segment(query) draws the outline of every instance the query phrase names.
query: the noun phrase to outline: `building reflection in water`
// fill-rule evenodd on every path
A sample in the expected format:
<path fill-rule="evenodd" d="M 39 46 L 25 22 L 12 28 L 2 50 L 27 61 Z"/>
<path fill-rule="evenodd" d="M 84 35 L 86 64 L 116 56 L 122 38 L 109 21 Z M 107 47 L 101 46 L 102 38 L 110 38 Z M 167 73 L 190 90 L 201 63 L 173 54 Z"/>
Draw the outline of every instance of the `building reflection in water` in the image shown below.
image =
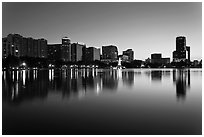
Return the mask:
<path fill-rule="evenodd" d="M 118 83 L 118 79 L 117 70 L 105 71 L 98 72 L 98 69 L 69 69 L 65 70 L 53 69 L 48 70 L 27 70 L 3 71 L 3 86 L 3 99 L 10 102 L 12 104 L 17 104 L 24 101 L 36 98 L 43 99 L 47 97 L 48 93 L 61 93 L 63 98 L 78 97 L 82 97 L 88 94 L 94 94 L 98 95 L 102 92 L 108 92 L 113 93 L 117 91 Z"/>
<path fill-rule="evenodd" d="M 80 70 L 76 69 L 67 69 L 63 70 L 57 69 L 51 69 L 49 70 L 31 70 L 9 71 L 3 71 L 3 79 L 2 86 L 3 91 L 2 95 L 4 100 L 11 102 L 11 104 L 17 104 L 23 101 L 29 100 L 34 98 L 43 99 L 47 97 L 49 93 L 57 93 L 61 94 L 63 98 L 69 98 L 76 97 L 80 98 L 89 94 L 94 94 L 99 95 L 106 92 L 113 93 L 117 92 L 118 84 L 119 81 L 122 81 L 123 84 L 130 87 L 134 85 L 134 79 L 139 75 L 143 75 L 140 71 L 135 73 L 134 70 L 115 70 L 81 69 Z M 186 94 L 186 89 L 190 87 L 190 70 L 184 71 L 186 70 L 173 70 L 173 81 L 176 85 L 176 90 L 177 98 L 185 98 Z M 169 72 L 158 70 L 159 71 L 153 70 L 155 71 L 149 71 L 145 72 L 145 75 L 150 76 L 152 81 L 161 81 L 163 77 L 170 77 L 170 70 Z"/>
<path fill-rule="evenodd" d="M 188 89 L 190 88 L 190 70 L 181 69 L 175 70 L 177 69 L 173 70 L 173 81 L 176 85 L 176 93 L 177 97 L 180 101 L 180 99 L 185 99 L 187 90 Z"/>
<path fill-rule="evenodd" d="M 132 86 L 134 83 L 134 71 L 123 71 L 122 74 L 122 78 L 123 84 L 130 86 Z"/>
<path fill-rule="evenodd" d="M 162 76 L 162 71 L 160 70 L 155 70 L 151 71 L 151 80 L 154 82 L 159 81 L 157 82 L 161 82 L 162 78 L 163 74 Z"/>

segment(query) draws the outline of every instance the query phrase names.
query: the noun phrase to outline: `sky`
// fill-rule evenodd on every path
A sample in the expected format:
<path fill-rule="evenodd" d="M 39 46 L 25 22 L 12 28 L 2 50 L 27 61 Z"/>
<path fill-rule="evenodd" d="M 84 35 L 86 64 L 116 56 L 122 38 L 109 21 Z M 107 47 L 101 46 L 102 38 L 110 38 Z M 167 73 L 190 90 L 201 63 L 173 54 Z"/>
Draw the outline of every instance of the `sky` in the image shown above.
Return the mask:
<path fill-rule="evenodd" d="M 136 2 L 130 3 L 99 3 L 101 2 L 93 3 L 88 2 L 84 3 L 73 3 L 69 2 L 59 3 L 53 3 L 49 2 L 45 3 L 22 3 L 2 2 L 2 34 L 4 38 L 11 33 L 17 33 L 25 37 L 44 38 L 48 40 L 48 44 L 61 43 L 61 38 L 65 36 L 69 37 L 72 42 L 78 42 L 86 44 L 87 47 L 100 47 L 112 44 L 118 47 L 119 54 L 122 54 L 122 51 L 129 49 L 133 49 L 135 59 L 139 59 L 144 60 L 151 56 L 152 53 L 162 53 L 162 57 L 170 57 L 172 61 L 172 53 L 176 48 L 176 36 L 185 36 L 187 45 L 190 45 L 191 51 L 191 60 L 198 59 L 199 61 L 202 57 L 202 2 L 181 2 L 183 3 L 176 2 L 172 3 L 162 2 L 164 3 L 156 2 L 151 3 L 149 2 L 142 3 Z"/>

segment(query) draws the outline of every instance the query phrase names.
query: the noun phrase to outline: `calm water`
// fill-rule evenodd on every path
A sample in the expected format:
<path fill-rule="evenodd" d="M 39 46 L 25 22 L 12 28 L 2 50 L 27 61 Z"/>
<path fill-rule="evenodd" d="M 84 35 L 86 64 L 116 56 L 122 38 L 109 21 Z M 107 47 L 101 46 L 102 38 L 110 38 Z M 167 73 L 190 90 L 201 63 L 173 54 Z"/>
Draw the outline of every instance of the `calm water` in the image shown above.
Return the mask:
<path fill-rule="evenodd" d="M 182 70 L 174 69 L 135 69 L 113 70 L 90 69 L 88 70 L 39 70 L 3 71 L 2 80 L 2 110 L 2 122 L 3 134 L 201 134 L 202 126 L 202 69 L 186 69 Z"/>

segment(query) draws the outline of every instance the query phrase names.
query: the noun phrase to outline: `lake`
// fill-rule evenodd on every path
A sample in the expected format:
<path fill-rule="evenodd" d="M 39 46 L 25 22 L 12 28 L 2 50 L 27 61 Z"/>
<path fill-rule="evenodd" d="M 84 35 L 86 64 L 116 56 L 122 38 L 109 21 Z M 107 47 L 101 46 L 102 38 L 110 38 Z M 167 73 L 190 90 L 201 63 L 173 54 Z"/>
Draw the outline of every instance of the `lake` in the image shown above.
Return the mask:
<path fill-rule="evenodd" d="M 69 69 L 65 70 L 51 69 L 49 70 L 30 70 L 2 71 L 2 124 L 3 134 L 46 134 L 50 135 L 54 134 L 83 135 L 98 135 L 102 134 L 109 135 L 122 135 L 126 134 L 147 135 L 157 134 L 172 135 L 182 134 L 186 135 L 191 134 L 202 134 L 202 69 L 124 69 L 120 70 L 104 69 Z"/>

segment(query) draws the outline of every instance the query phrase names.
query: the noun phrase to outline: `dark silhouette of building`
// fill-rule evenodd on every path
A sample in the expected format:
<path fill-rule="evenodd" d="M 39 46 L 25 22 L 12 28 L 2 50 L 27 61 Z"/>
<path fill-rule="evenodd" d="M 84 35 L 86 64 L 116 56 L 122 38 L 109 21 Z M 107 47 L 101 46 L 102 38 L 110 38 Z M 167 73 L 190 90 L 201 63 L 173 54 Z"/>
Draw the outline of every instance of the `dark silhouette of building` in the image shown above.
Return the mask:
<path fill-rule="evenodd" d="M 102 60 L 108 62 L 116 62 L 118 58 L 118 50 L 116 46 L 112 45 L 108 46 L 102 46 Z"/>
<path fill-rule="evenodd" d="M 128 49 L 125 51 L 123 51 L 123 55 L 129 56 L 128 57 L 128 61 L 133 61 L 134 59 L 134 51 L 132 49 Z"/>
<path fill-rule="evenodd" d="M 86 48 L 86 61 L 91 62 L 91 61 L 100 60 L 100 51 L 99 47 L 98 49 L 94 47 L 90 47 Z"/>
<path fill-rule="evenodd" d="M 17 34 L 10 34 L 5 38 L 3 38 L 3 52 L 4 50 L 3 55 L 4 58 L 8 57 L 8 55 L 17 56 L 15 57 L 20 57 L 22 53 L 21 53 L 19 49 L 23 48 L 22 47 L 22 39 L 23 37 L 21 35 Z"/>
<path fill-rule="evenodd" d="M 85 53 L 84 48 L 86 48 L 86 46 L 81 44 L 76 43 L 72 43 L 71 46 L 71 61 L 73 62 L 82 61 L 83 59 L 83 57 Z"/>
<path fill-rule="evenodd" d="M 46 40 L 42 38 L 40 39 L 38 39 L 38 57 L 43 58 L 47 58 L 47 40 Z"/>
<path fill-rule="evenodd" d="M 155 54 L 151 54 L 151 63 L 161 63 L 161 59 L 162 55 L 159 53 L 153 53 Z"/>
<path fill-rule="evenodd" d="M 32 57 L 47 58 L 47 40 L 43 39 L 40 39 L 26 38 L 18 34 L 9 34 L 7 37 L 3 38 L 3 58 L 5 58 L 9 56 L 10 55 L 17 57 L 23 57 L 25 56 Z"/>
<path fill-rule="evenodd" d="M 60 55 L 60 50 L 61 44 L 48 44 L 48 58 L 50 61 L 54 61 L 59 60 L 61 56 Z"/>
<path fill-rule="evenodd" d="M 188 59 L 190 62 L 190 49 L 189 45 L 187 48 L 186 43 L 186 37 L 182 36 L 178 36 L 180 37 L 176 37 L 176 51 L 173 51 L 173 61 L 175 62 L 186 61 L 186 51 L 188 51 Z"/>
<path fill-rule="evenodd" d="M 7 38 L 2 38 L 2 58 L 4 59 L 8 56 L 10 51 L 9 52 L 10 48 L 10 45 L 7 45 L 10 43 L 7 42 Z"/>
<path fill-rule="evenodd" d="M 162 58 L 162 54 L 160 53 L 153 53 L 155 54 L 151 54 L 151 63 L 155 64 L 153 63 L 162 64 L 166 64 L 170 63 L 170 58 Z"/>
<path fill-rule="evenodd" d="M 64 37 L 62 38 L 61 53 L 61 59 L 64 61 L 71 61 L 71 46 L 70 39 L 68 37 Z"/>
<path fill-rule="evenodd" d="M 28 48 L 27 52 L 29 56 L 29 57 L 33 57 L 34 56 L 33 53 L 33 38 L 29 37 L 28 40 Z"/>

